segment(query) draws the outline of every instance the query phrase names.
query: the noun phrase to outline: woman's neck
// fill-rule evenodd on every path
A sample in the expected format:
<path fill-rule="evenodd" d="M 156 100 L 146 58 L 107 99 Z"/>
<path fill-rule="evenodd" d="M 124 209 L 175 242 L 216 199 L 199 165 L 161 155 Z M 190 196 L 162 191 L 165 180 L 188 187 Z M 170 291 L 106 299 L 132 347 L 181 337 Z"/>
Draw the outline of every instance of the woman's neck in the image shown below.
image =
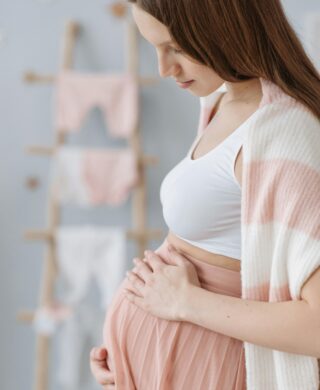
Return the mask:
<path fill-rule="evenodd" d="M 227 91 L 224 101 L 226 102 L 237 101 L 244 101 L 251 100 L 259 96 L 261 96 L 262 92 L 261 85 L 259 78 L 255 78 L 253 79 L 235 83 L 233 82 L 225 82 L 226 87 Z"/>

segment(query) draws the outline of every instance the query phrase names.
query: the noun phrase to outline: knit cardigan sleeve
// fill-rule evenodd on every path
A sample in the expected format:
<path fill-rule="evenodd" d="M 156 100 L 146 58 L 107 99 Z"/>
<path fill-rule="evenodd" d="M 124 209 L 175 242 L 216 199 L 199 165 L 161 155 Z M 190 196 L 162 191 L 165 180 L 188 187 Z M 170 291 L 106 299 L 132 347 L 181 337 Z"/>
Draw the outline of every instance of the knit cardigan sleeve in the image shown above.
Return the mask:
<path fill-rule="evenodd" d="M 302 286 L 309 277 L 320 265 L 320 122 L 306 107 L 285 93 L 275 84 L 260 77 L 263 95 L 259 108 L 248 120 L 243 145 L 243 164 L 241 210 L 241 265 L 242 299 L 276 302 L 300 299 Z M 316 358 L 273 350 L 244 342 L 245 351 L 247 390 L 319 390 L 318 362 Z M 200 99 L 201 107 L 198 131 L 203 131 L 206 125 L 218 91 Z"/>
<path fill-rule="evenodd" d="M 242 295 L 243 299 L 276 302 L 300 299 L 303 284 L 320 265 L 320 122 L 308 109 L 270 82 L 262 80 L 263 98 L 259 108 L 248 125 L 243 145 L 242 215 L 241 224 L 242 255 L 241 260 Z M 248 390 L 318 390 L 319 384 L 318 366 L 316 358 L 268 349 L 245 342 L 245 349 Z"/>

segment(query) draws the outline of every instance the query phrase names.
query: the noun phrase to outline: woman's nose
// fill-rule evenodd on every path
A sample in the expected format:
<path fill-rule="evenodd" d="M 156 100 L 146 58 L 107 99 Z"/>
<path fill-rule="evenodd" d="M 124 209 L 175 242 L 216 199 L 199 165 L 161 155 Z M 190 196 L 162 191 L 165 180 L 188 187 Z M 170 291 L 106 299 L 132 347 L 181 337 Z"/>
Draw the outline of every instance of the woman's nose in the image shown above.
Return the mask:
<path fill-rule="evenodd" d="M 158 65 L 159 75 L 162 77 L 169 77 L 175 75 L 179 72 L 179 67 L 180 65 L 174 62 L 168 61 L 163 58 L 159 58 L 158 61 Z"/>

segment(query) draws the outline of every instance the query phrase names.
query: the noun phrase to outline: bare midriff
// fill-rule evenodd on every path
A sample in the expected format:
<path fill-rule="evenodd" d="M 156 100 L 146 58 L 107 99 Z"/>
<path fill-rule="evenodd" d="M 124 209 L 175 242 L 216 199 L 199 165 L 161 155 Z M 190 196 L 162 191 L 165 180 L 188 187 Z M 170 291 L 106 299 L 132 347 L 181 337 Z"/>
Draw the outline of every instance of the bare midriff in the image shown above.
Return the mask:
<path fill-rule="evenodd" d="M 177 251 L 183 255 L 192 257 L 200 261 L 217 266 L 236 271 L 240 271 L 241 261 L 237 259 L 219 254 L 216 254 L 195 246 L 181 239 L 169 231 L 169 232 L 166 238 L 167 242 L 171 244 Z"/>

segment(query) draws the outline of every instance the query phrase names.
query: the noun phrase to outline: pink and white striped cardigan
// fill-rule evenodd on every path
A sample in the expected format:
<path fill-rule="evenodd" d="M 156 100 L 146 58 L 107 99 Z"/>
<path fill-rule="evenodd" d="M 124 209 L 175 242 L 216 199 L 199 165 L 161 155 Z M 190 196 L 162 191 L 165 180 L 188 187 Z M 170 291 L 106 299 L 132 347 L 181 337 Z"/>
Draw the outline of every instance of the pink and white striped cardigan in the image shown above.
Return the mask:
<path fill-rule="evenodd" d="M 306 280 L 320 265 L 320 121 L 310 110 L 284 92 L 273 82 L 260 78 L 263 94 L 259 108 L 248 121 L 243 146 L 243 171 L 241 213 L 241 232 L 242 252 L 241 261 L 242 295 L 244 299 L 274 302 L 300 299 L 301 288 Z M 319 390 L 318 362 L 316 358 L 274 350 L 244 342 L 248 390 Z M 201 100 L 200 132 L 208 121 L 209 111 L 217 91 Z"/>

